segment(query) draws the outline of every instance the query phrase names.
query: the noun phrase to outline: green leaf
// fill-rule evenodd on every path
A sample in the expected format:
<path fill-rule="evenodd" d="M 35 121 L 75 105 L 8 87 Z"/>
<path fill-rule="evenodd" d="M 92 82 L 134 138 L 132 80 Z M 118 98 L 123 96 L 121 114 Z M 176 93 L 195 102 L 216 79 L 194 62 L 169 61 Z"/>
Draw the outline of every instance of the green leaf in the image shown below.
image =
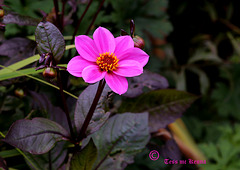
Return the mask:
<path fill-rule="evenodd" d="M 88 113 L 90 107 L 93 101 L 97 91 L 98 85 L 100 83 L 97 83 L 93 85 L 89 85 L 80 95 L 77 102 L 74 115 L 74 119 L 75 125 L 78 131 L 80 131 L 80 127 L 81 128 Z M 94 113 L 91 121 L 87 129 L 87 134 L 90 134 L 98 130 L 105 122 L 108 118 L 110 114 L 108 111 L 106 114 L 104 108 L 103 110 L 104 103 L 107 97 L 108 91 L 109 93 L 111 91 L 109 87 L 106 84 L 105 87 L 103 91 L 99 101 L 96 109 Z"/>
<path fill-rule="evenodd" d="M 200 86 L 201 94 L 206 94 L 210 86 L 210 82 L 208 77 L 206 73 L 202 70 L 196 67 L 189 67 L 188 70 L 190 70 L 195 73 L 199 76 L 199 80 Z"/>
<path fill-rule="evenodd" d="M 14 157 L 15 156 L 19 156 L 20 154 L 17 150 L 13 149 L 11 150 L 1 151 L 0 153 L 0 157 L 5 158 Z"/>
<path fill-rule="evenodd" d="M 209 61 L 207 62 L 211 61 L 215 63 L 219 63 L 223 62 L 221 58 L 218 56 L 217 51 L 217 47 L 210 41 L 205 41 L 203 47 L 197 49 L 193 55 L 188 61 L 188 64 L 190 64 L 201 61 Z"/>
<path fill-rule="evenodd" d="M 240 69 L 239 64 L 232 64 L 231 66 L 220 69 L 221 77 L 224 81 L 216 83 L 216 87 L 212 92 L 211 97 L 214 101 L 213 105 L 216 109 L 219 116 L 226 118 L 231 117 L 235 119 L 240 120 L 239 114 L 240 110 L 239 99 L 240 101 L 240 90 L 239 86 L 240 80 Z"/>
<path fill-rule="evenodd" d="M 200 143 L 200 147 L 205 154 L 209 159 L 208 163 L 209 167 L 214 167 L 214 169 L 239 169 L 240 167 L 239 157 L 240 151 L 239 145 L 240 143 L 240 124 L 238 123 L 234 124 L 234 126 L 224 125 L 222 123 L 218 125 L 221 133 L 220 132 L 221 135 L 218 140 L 213 143 L 212 142 L 201 144 Z"/>
<path fill-rule="evenodd" d="M 52 121 L 44 118 L 35 118 L 31 120 L 28 120 L 24 119 L 16 121 L 10 128 L 6 136 L 2 141 L 3 141 L 13 146 L 28 152 L 32 154 L 42 154 L 47 152 L 53 147 L 55 143 L 61 140 L 66 140 L 69 136 L 68 132 L 61 126 L 55 122 Z"/>
<path fill-rule="evenodd" d="M 59 61 L 63 55 L 65 51 L 65 43 L 63 35 L 61 33 L 56 26 L 49 22 L 40 22 L 37 27 L 35 32 L 35 36 L 37 44 L 37 48 L 40 55 L 44 54 L 45 53 L 52 53 L 55 60 Z"/>
<path fill-rule="evenodd" d="M 228 32 L 227 35 L 231 42 L 234 49 L 238 56 L 240 56 L 240 52 L 239 43 L 240 45 L 239 41 L 236 40 L 230 32 Z"/>
<path fill-rule="evenodd" d="M 136 1 L 122 0 L 117 0 L 115 1 L 109 0 L 109 2 L 112 6 L 114 10 L 111 14 L 112 21 L 111 19 L 111 21 L 115 23 L 117 28 L 120 27 L 124 29 L 124 30 L 128 30 L 129 25 L 125 23 L 131 19 L 134 19 L 136 25 L 136 29 L 135 31 L 137 35 L 139 35 L 147 41 L 148 37 L 145 32 L 147 32 L 155 37 L 162 38 L 168 34 L 172 31 L 172 26 L 170 22 L 169 23 L 168 18 L 166 10 L 168 4 L 168 0 L 153 0 L 149 1 L 141 0 Z"/>
<path fill-rule="evenodd" d="M 0 75 L 7 73 L 9 73 L 24 67 L 30 64 L 39 60 L 40 56 L 38 54 L 33 56 L 32 56 L 26 59 L 20 61 L 9 66 L 8 67 L 1 70 L 0 71 Z"/>
<path fill-rule="evenodd" d="M 1 81 L 9 79 L 14 78 L 20 77 L 28 75 L 34 75 L 40 73 L 44 72 L 42 71 L 44 70 L 37 70 L 36 72 L 35 68 L 27 68 L 29 69 L 24 69 L 17 71 L 12 72 L 4 74 L 1 75 L 0 80 Z M 57 66 L 61 66 L 65 67 L 68 65 L 66 64 L 61 64 Z M 0 66 L 1 68 L 1 64 Z"/>
<path fill-rule="evenodd" d="M 49 13 L 52 10 L 53 6 L 53 2 L 48 0 L 42 0 L 38 1 L 26 0 L 22 1 L 14 0 L 5 0 L 6 5 L 8 5 L 14 11 L 22 15 L 25 15 L 33 17 L 39 17 L 39 9 L 43 10 L 45 13 Z"/>
<path fill-rule="evenodd" d="M 26 59 L 20 61 L 9 66 L 5 68 L 5 67 L 0 65 L 0 67 L 2 67 L 5 69 L 0 70 L 0 75 L 7 73 L 13 72 L 30 64 L 39 60 L 40 56 L 39 54 L 32 56 Z M 66 45 L 66 50 L 68 50 L 72 48 L 75 48 L 75 45 L 68 45 L 67 47 Z"/>
<path fill-rule="evenodd" d="M 20 75 L 25 76 L 26 76 L 40 82 L 47 85 L 57 89 L 59 90 L 59 87 L 56 86 L 48 82 L 38 78 L 34 77 L 30 75 L 25 74 L 25 75 L 20 73 L 19 71 L 14 71 Z M 63 90 L 63 92 L 71 96 L 76 99 L 78 99 L 78 97 L 70 93 L 65 90 Z M 9 68 L 10 67 L 5 67 L 1 65 L 0 66 L 1 67 L 2 67 L 8 70 Z"/>
<path fill-rule="evenodd" d="M 1 75 L 0 80 L 1 81 L 9 79 L 23 76 L 28 75 L 32 75 L 37 74 L 42 72 L 42 70 L 37 70 L 37 72 L 34 68 L 31 68 L 27 69 L 20 70 L 17 72 L 12 72 L 4 74 Z"/>
<path fill-rule="evenodd" d="M 181 70 L 178 74 L 178 72 L 173 72 L 173 76 L 175 80 L 176 84 L 176 89 L 179 90 L 184 90 L 182 91 L 186 90 L 186 79 L 185 68 L 181 68 Z"/>
<path fill-rule="evenodd" d="M 150 113 L 149 118 L 150 133 L 156 131 L 161 128 L 165 128 L 167 125 L 173 122 L 178 118 L 182 116 L 182 114 L 198 97 L 192 94 L 183 91 L 179 91 L 172 89 L 163 89 L 161 90 L 151 91 L 151 92 L 144 94 L 137 98 L 129 100 L 124 100 L 121 106 L 119 111 L 121 112 L 125 112 L 127 110 L 131 112 L 135 111 L 136 112 L 148 112 Z"/>
<path fill-rule="evenodd" d="M 101 169 L 121 169 L 125 168 L 127 164 L 132 163 L 135 155 L 143 149 L 144 149 L 150 138 L 149 134 L 148 121 L 148 113 L 125 113 L 123 114 L 118 114 L 110 118 L 102 128 L 98 131 L 93 134 L 92 137 L 96 146 L 98 150 L 98 157 L 94 167 Z"/>
<path fill-rule="evenodd" d="M 78 153 L 73 156 L 71 161 L 70 170 L 91 170 L 95 161 L 97 158 L 97 149 L 92 139 L 91 139 L 87 145 L 87 146 L 82 149 L 84 150 L 82 150 Z"/>

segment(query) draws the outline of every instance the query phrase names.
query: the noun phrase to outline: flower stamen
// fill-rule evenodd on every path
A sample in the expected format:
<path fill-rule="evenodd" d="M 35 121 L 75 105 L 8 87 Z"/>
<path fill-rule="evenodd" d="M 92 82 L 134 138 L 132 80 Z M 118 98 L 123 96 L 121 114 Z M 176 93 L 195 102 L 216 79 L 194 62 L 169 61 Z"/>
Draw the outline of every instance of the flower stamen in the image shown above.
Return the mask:
<path fill-rule="evenodd" d="M 106 71 L 108 72 L 116 70 L 117 66 L 118 68 L 118 63 L 119 59 L 116 57 L 114 53 L 105 52 L 105 53 L 100 54 L 99 58 L 98 56 L 96 62 L 102 71 Z"/>

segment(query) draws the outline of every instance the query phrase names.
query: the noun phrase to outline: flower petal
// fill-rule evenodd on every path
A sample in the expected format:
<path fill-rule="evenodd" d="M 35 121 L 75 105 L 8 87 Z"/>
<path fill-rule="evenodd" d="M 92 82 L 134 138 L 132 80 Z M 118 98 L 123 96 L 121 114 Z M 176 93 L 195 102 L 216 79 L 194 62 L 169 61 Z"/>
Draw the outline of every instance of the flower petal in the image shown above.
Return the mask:
<path fill-rule="evenodd" d="M 96 59 L 99 55 L 97 48 L 93 40 L 89 37 L 85 35 L 81 35 L 76 37 L 75 38 L 75 45 L 78 52 L 83 58 L 89 61 L 96 62 Z"/>
<path fill-rule="evenodd" d="M 134 46 L 134 42 L 132 38 L 130 36 L 126 35 L 127 36 L 120 36 L 116 38 L 115 39 L 116 46 L 115 51 L 116 52 L 114 52 L 116 56 L 117 56 L 128 49 L 129 48 L 133 48 Z"/>
<path fill-rule="evenodd" d="M 93 65 L 93 63 L 86 60 L 80 56 L 75 56 L 77 57 L 72 58 L 69 62 L 67 66 L 67 71 L 74 76 L 78 77 L 82 77 L 82 72 L 84 68 L 90 65 Z"/>
<path fill-rule="evenodd" d="M 112 73 L 107 73 L 105 77 L 106 82 L 111 89 L 116 93 L 120 95 L 126 92 L 128 88 L 128 83 L 126 78 L 121 76 L 116 75 Z"/>
<path fill-rule="evenodd" d="M 133 47 L 135 48 L 130 48 L 126 50 L 126 51 L 122 53 L 118 56 L 116 57 L 120 60 L 134 60 L 140 63 L 142 66 L 143 68 L 146 65 L 149 59 L 149 55 L 147 54 L 142 50 L 138 48 Z"/>
<path fill-rule="evenodd" d="M 118 62 L 119 66 L 118 66 L 116 71 L 112 71 L 117 75 L 126 77 L 130 77 L 137 76 L 143 73 L 143 69 L 142 65 L 138 62 L 133 60 L 123 60 Z"/>
<path fill-rule="evenodd" d="M 115 49 L 115 42 L 114 37 L 110 31 L 105 28 L 101 27 L 98 27 L 93 34 L 93 38 L 99 53 L 102 53 L 100 54 L 107 52 L 113 53 Z"/>
<path fill-rule="evenodd" d="M 83 69 L 82 74 L 82 76 L 85 82 L 90 83 L 94 83 L 102 79 L 103 79 L 106 74 L 106 72 L 105 71 L 101 71 L 99 68 L 99 66 L 95 65 L 90 65 Z"/>

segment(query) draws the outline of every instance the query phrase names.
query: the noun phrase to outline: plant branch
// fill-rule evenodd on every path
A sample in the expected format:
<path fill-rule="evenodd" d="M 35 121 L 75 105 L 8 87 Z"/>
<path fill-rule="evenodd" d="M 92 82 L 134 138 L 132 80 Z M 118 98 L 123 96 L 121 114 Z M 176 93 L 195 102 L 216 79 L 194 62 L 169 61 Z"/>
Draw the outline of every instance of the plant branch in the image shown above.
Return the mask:
<path fill-rule="evenodd" d="M 49 166 L 49 170 L 52 170 L 52 164 L 51 153 L 51 149 L 48 153 Z"/>
<path fill-rule="evenodd" d="M 60 18 L 58 12 L 59 14 L 58 0 L 54 0 L 54 5 L 56 18 L 57 23 L 56 21 L 57 26 L 61 32 L 62 29 L 61 28 L 61 23 Z"/>
<path fill-rule="evenodd" d="M 85 15 L 93 1 L 94 0 L 90 0 L 88 4 L 83 13 L 78 21 L 77 26 L 76 25 L 75 30 L 72 37 L 71 44 L 73 44 L 74 38 L 75 37 L 81 23 Z"/>
<path fill-rule="evenodd" d="M 88 4 L 83 13 L 78 21 L 77 26 L 75 28 L 73 35 L 72 34 L 71 44 L 73 44 L 75 36 L 76 36 L 77 32 L 82 21 L 89 8 L 93 1 L 94 0 L 90 0 Z M 68 53 L 67 59 L 68 58 L 69 59 L 72 53 L 72 52 L 71 48 Z"/>
<path fill-rule="evenodd" d="M 91 120 L 97 105 L 104 88 L 105 84 L 106 83 L 104 79 L 102 79 L 99 83 L 97 91 L 92 104 L 86 117 L 82 126 L 78 137 L 77 140 L 79 142 L 86 137 L 86 131 L 89 124 Z"/>
<path fill-rule="evenodd" d="M 102 0 L 102 1 L 99 7 L 92 20 L 85 34 L 86 36 L 88 34 L 97 17 L 105 1 L 106 0 Z"/>
<path fill-rule="evenodd" d="M 75 140 L 75 138 L 74 140 L 75 136 L 73 130 L 72 124 L 71 121 L 70 116 L 67 105 L 65 97 L 63 91 L 62 83 L 59 69 L 57 75 L 57 80 L 60 91 L 61 96 L 64 110 L 64 112 L 67 118 L 68 125 L 69 127 L 72 140 L 76 141 Z"/>
<path fill-rule="evenodd" d="M 61 27 L 63 32 L 64 24 L 64 15 L 65 9 L 65 5 L 67 1 L 66 0 L 62 0 L 62 5 L 61 18 Z"/>

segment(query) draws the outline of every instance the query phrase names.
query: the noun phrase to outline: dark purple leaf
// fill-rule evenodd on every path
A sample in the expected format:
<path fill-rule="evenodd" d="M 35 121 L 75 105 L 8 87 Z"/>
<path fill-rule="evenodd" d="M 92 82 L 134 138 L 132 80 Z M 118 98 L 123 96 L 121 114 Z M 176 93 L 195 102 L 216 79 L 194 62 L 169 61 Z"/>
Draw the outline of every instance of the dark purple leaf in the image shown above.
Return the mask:
<path fill-rule="evenodd" d="M 163 158 L 169 158 L 175 160 L 180 160 L 182 155 L 181 156 L 181 152 L 178 146 L 174 140 L 172 139 L 167 141 L 166 141 L 164 145 L 161 146 L 159 151 L 160 155 L 162 155 Z"/>
<path fill-rule="evenodd" d="M 68 122 L 67 122 L 65 113 L 63 111 L 61 108 L 53 105 L 52 104 L 49 99 L 48 96 L 42 93 L 37 93 L 33 91 L 29 91 L 29 92 L 33 98 L 32 103 L 34 108 L 39 108 L 46 111 L 49 115 L 51 121 L 52 120 L 56 122 L 66 129 L 67 130 L 69 130 Z"/>
<path fill-rule="evenodd" d="M 0 45 L 0 55 L 4 56 L 8 56 L 10 59 L 3 65 L 7 66 L 16 62 L 20 61 L 29 57 L 33 55 L 34 55 L 36 44 L 35 42 L 25 38 L 16 37 L 5 41 Z"/>
<path fill-rule="evenodd" d="M 163 90 L 152 91 L 142 95 L 137 98 L 129 100 L 123 101 L 123 102 L 119 110 L 124 113 L 127 110 L 131 112 L 142 112 L 146 111 L 150 113 L 149 118 L 149 120 L 150 132 L 154 132 L 161 128 L 164 128 L 169 124 L 173 122 L 178 118 L 182 116 L 182 115 L 185 111 L 198 97 L 192 94 L 183 91 L 179 91 L 172 89 L 161 89 Z"/>
<path fill-rule="evenodd" d="M 29 157 L 27 158 L 30 159 L 38 169 L 39 170 L 45 170 L 49 168 L 49 154 L 50 152 L 51 157 L 52 169 L 58 169 L 63 163 L 67 155 L 67 151 L 66 142 L 61 141 L 63 142 L 58 142 L 55 147 L 48 153 L 40 155 L 33 155 L 26 152 L 25 154 Z M 26 161 L 31 168 L 34 169 L 34 168 L 28 160 L 26 158 Z"/>
<path fill-rule="evenodd" d="M 164 89 L 168 87 L 169 86 L 168 82 L 166 78 L 156 73 L 153 73 L 147 70 L 144 70 L 143 74 L 140 74 L 142 75 L 136 77 L 130 78 L 128 80 L 129 85 L 128 90 L 124 95 L 124 96 L 129 97 L 131 98 L 136 97 L 142 94 L 143 92 L 143 88 L 146 87 L 150 89 L 151 90 Z"/>
<path fill-rule="evenodd" d="M 73 156 L 71 161 L 70 170 L 88 170 L 92 169 L 92 167 L 97 157 L 97 149 L 92 139 L 91 139 L 87 145 L 78 153 L 77 153 Z"/>
<path fill-rule="evenodd" d="M 75 126 L 79 132 L 87 115 L 90 107 L 92 103 L 96 93 L 98 87 L 98 83 L 97 83 L 93 85 L 89 85 L 80 95 L 77 102 L 75 110 L 74 118 Z M 87 130 L 87 134 L 90 134 L 98 130 L 105 122 L 108 118 L 110 114 L 109 112 L 106 113 L 103 107 L 104 106 L 104 102 L 106 101 L 108 93 L 111 91 L 109 87 L 106 84 L 105 87 L 100 98 L 99 102 L 88 127 Z"/>
<path fill-rule="evenodd" d="M 143 149 L 144 149 L 150 138 L 149 134 L 148 121 L 148 113 L 126 113 L 122 114 L 118 114 L 110 118 L 102 128 L 98 131 L 93 134 L 92 137 L 97 148 L 98 152 L 98 157 L 95 163 L 94 168 L 98 167 L 101 169 L 121 169 L 125 168 L 128 163 L 133 163 L 133 159 L 135 155 Z"/>
<path fill-rule="evenodd" d="M 61 33 L 56 26 L 49 22 L 40 22 L 37 27 L 35 32 L 35 36 L 37 44 L 37 48 L 40 55 L 47 53 L 49 53 L 53 54 L 54 59 L 58 61 L 60 60 L 63 55 L 65 51 L 65 43 L 63 35 Z"/>
<path fill-rule="evenodd" d="M 159 155 L 163 158 L 165 159 L 180 160 L 182 156 L 181 152 L 178 146 L 174 140 L 175 139 L 171 139 L 164 142 L 166 143 L 162 145 L 154 144 L 156 143 L 152 144 L 148 144 L 148 146 L 147 146 L 150 151 L 153 150 L 154 150 L 158 151 Z"/>
<path fill-rule="evenodd" d="M 12 24 L 25 25 L 29 25 L 36 26 L 40 21 L 40 19 L 36 19 L 28 16 L 24 16 L 11 11 L 4 10 L 5 12 L 5 14 L 3 18 L 3 23 L 6 24 L 10 24 L 14 23 Z"/>
<path fill-rule="evenodd" d="M 61 126 L 55 122 L 52 121 L 44 118 L 35 118 L 31 120 L 28 120 L 24 119 L 16 121 L 10 128 L 5 138 L 3 141 L 13 146 L 23 150 L 32 154 L 42 154 L 47 152 L 53 147 L 56 142 L 63 140 L 68 140 L 66 139 L 70 137 L 69 136 L 68 132 Z"/>

